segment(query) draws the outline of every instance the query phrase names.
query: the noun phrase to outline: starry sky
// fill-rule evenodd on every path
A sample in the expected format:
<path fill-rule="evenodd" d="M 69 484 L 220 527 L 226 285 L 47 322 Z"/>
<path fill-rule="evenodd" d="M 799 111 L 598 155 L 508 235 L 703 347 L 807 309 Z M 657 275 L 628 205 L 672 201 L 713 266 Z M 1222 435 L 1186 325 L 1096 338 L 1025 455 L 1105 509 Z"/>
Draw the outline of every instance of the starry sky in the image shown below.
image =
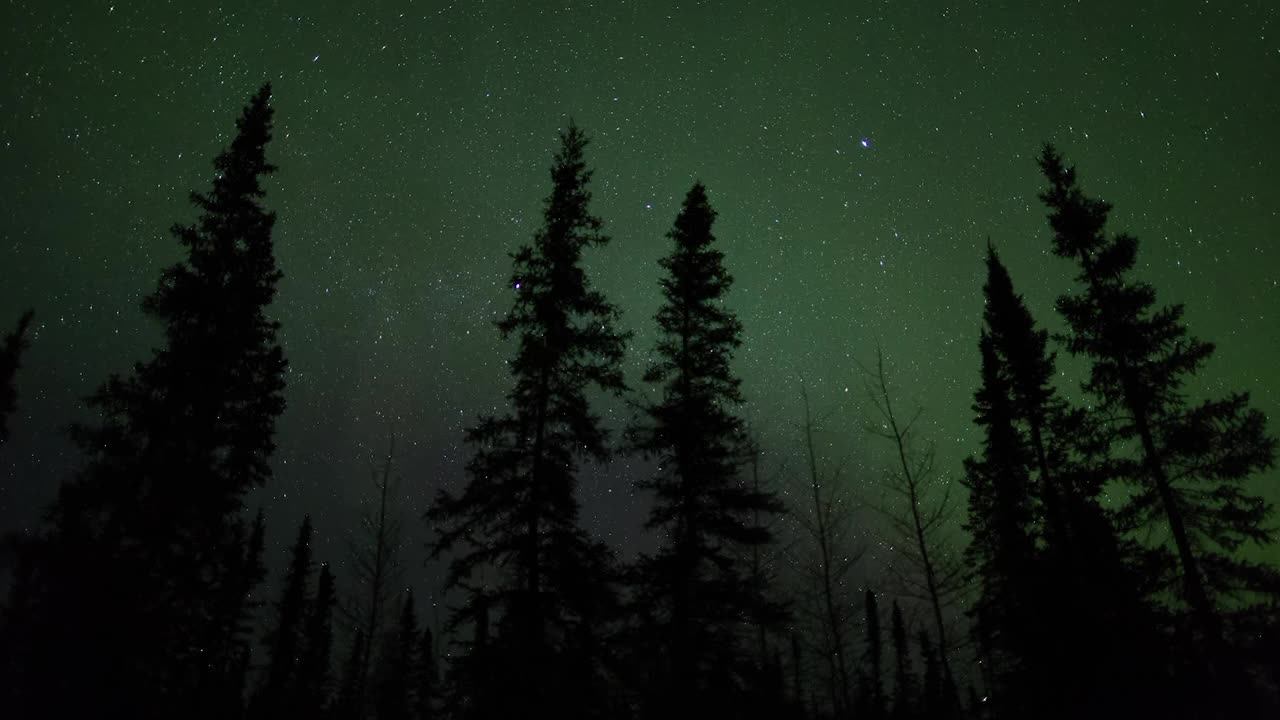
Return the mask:
<path fill-rule="evenodd" d="M 926 408 L 921 433 L 937 442 L 939 472 L 953 479 L 978 440 L 971 423 L 985 242 L 995 241 L 1038 320 L 1056 328 L 1052 299 L 1072 286 L 1072 267 L 1050 254 L 1035 156 L 1050 139 L 1079 167 L 1085 188 L 1115 203 L 1111 227 L 1141 238 L 1140 271 L 1168 302 L 1186 302 L 1190 329 L 1220 347 L 1195 391 L 1247 389 L 1278 430 L 1280 392 L 1280 7 L 1271 1 L 1099 0 L 690 1 L 276 0 L 9 0 L 0 7 L 0 317 L 6 330 L 28 306 L 36 309 L 36 332 L 22 372 L 13 441 L 0 453 L 0 522 L 5 530 L 31 527 L 77 460 L 60 429 L 84 414 L 79 401 L 112 371 L 124 371 L 159 339 L 136 305 L 179 253 L 166 228 L 196 216 L 186 194 L 209 187 L 212 157 L 230 140 L 237 111 L 261 82 L 274 82 L 277 133 L 268 154 L 281 168 L 267 185 L 283 282 L 274 308 L 291 368 L 274 482 L 248 501 L 268 508 L 275 565 L 304 511 L 314 514 L 322 559 L 341 561 L 345 537 L 369 488 L 369 472 L 394 432 L 412 581 L 431 588 L 435 569 L 417 570 L 427 529 L 417 518 L 435 487 L 458 487 L 467 456 L 462 429 L 502 401 L 510 352 L 490 324 L 512 303 L 508 254 L 537 228 L 558 132 L 572 116 L 593 138 L 594 204 L 614 242 L 586 260 L 593 279 L 624 311 L 622 327 L 635 332 L 627 373 L 637 385 L 651 347 L 664 238 L 692 181 L 703 180 L 720 215 L 716 233 L 736 282 L 730 298 L 746 329 L 736 365 L 771 467 L 797 471 L 801 379 L 825 422 L 819 438 L 826 461 L 850 460 L 844 480 L 869 497 L 889 456 L 862 428 L 869 414 L 859 369 L 883 345 L 902 406 Z M 646 463 L 629 458 L 583 474 L 584 521 L 627 555 L 651 542 L 636 532 L 645 504 L 628 491 Z M 1074 396 L 1080 367 L 1066 361 L 1062 388 Z M 1275 472 L 1254 482 L 1273 501 L 1280 500 Z M 620 427 L 627 412 L 610 405 L 609 423 Z"/>

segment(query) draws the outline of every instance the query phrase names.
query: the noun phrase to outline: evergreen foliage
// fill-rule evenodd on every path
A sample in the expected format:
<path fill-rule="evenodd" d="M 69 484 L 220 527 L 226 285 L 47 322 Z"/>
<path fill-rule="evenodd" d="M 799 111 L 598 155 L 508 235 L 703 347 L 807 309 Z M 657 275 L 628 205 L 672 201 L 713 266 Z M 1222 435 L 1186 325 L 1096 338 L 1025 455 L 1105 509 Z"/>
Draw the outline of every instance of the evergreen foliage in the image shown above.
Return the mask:
<path fill-rule="evenodd" d="M 908 642 L 908 632 L 898 602 L 895 600 L 892 606 L 891 621 L 891 637 L 895 655 L 894 694 L 890 717 L 894 720 L 909 720 L 916 711 L 916 701 L 918 696 L 917 677 L 912 665 L 911 652 Z"/>
<path fill-rule="evenodd" d="M 309 585 L 313 566 L 311 544 L 313 530 L 309 514 L 300 525 L 297 538 L 291 550 L 289 563 L 283 580 L 280 599 L 275 603 L 275 620 L 267 638 L 268 661 L 264 673 L 264 681 L 256 702 L 256 716 L 266 718 L 274 717 L 295 705 L 297 694 L 299 657 L 304 643 L 304 625 L 311 600 Z"/>
<path fill-rule="evenodd" d="M 1271 505 L 1244 489 L 1246 480 L 1273 466 L 1277 441 L 1266 433 L 1264 413 L 1249 406 L 1249 394 L 1236 391 L 1221 399 L 1191 400 L 1215 346 L 1188 334 L 1182 304 L 1158 306 L 1154 287 L 1134 276 L 1139 241 L 1128 233 L 1108 234 L 1105 227 L 1112 205 L 1082 192 L 1075 173 L 1052 146 L 1045 146 L 1039 165 L 1049 185 L 1040 195 L 1048 209 L 1055 254 L 1076 263 L 1079 291 L 1061 296 L 1056 303 L 1070 330 L 1064 337 L 1067 349 L 1092 363 L 1084 389 L 1094 398 L 1102 431 L 1117 451 L 1112 461 L 1117 477 L 1128 485 L 1129 496 L 1119 514 L 1121 526 L 1144 538 L 1144 569 L 1159 579 L 1153 597 L 1167 601 L 1175 619 L 1174 632 L 1184 640 L 1184 656 L 1208 693 L 1204 702 L 1207 714 L 1221 712 L 1221 696 L 1246 694 L 1230 688 L 1243 676 L 1233 647 L 1247 641 L 1240 629 L 1280 593 L 1280 570 L 1245 558 L 1240 551 L 1247 545 L 1265 546 L 1275 540 Z"/>
<path fill-rule="evenodd" d="M 638 600 L 655 623 L 664 663 L 650 710 L 660 716 L 679 708 L 694 714 L 716 707 L 730 714 L 734 696 L 717 696 L 717 691 L 741 694 L 740 669 L 750 655 L 741 648 L 739 618 L 752 616 L 768 603 L 751 581 L 737 549 L 769 543 L 771 535 L 765 526 L 750 521 L 756 512 L 781 513 L 781 501 L 746 484 L 738 474 L 745 437 L 743 423 L 733 412 L 742 401 L 739 381 L 729 368 L 733 350 L 740 345 L 741 324 L 722 303 L 733 280 L 723 265 L 723 253 L 713 246 L 712 226 L 715 216 L 702 183 L 696 183 L 689 191 L 668 237 L 675 243 L 671 253 L 659 262 L 666 274 L 660 282 L 664 301 L 656 316 L 660 333 L 654 361 L 643 380 L 660 388 L 661 400 L 645 408 L 645 420 L 629 432 L 635 449 L 658 460 L 658 474 L 636 485 L 655 497 L 646 527 L 659 531 L 663 544 L 657 554 L 640 560 Z"/>
<path fill-rule="evenodd" d="M 276 268 L 271 235 L 276 216 L 263 208 L 262 179 L 276 169 L 264 157 L 272 126 L 269 86 L 263 86 L 243 110 L 232 145 L 216 158 L 212 191 L 190 196 L 202 213 L 197 223 L 172 228 L 187 253 L 184 260 L 164 271 L 157 289 L 141 304 L 145 313 L 163 326 L 163 345 L 127 376 L 112 375 L 87 402 L 102 422 L 75 427 L 73 436 L 87 459 L 82 471 L 63 485 L 48 515 L 48 528 L 26 545 L 31 572 L 22 584 L 32 612 L 27 626 L 40 638 L 39 648 L 26 658 L 21 685 L 32 700 L 19 714 L 28 717 L 232 717 L 239 714 L 247 641 L 243 623 L 250 593 L 260 578 L 260 545 L 254 546 L 256 531 L 241 516 L 244 493 L 270 479 L 275 420 L 283 410 L 285 359 L 276 338 L 279 325 L 265 315 L 282 274 Z"/>
<path fill-rule="evenodd" d="M 8 420 L 17 407 L 17 394 L 15 382 L 16 373 L 20 369 L 22 355 L 30 344 L 27 335 L 34 311 L 28 310 L 20 318 L 14 330 L 6 335 L 0 347 L 0 446 L 8 440 L 10 434 Z"/>
<path fill-rule="evenodd" d="M 297 664 L 295 688 L 295 712 L 301 717 L 316 717 L 327 708 L 332 687 L 331 662 L 333 639 L 332 617 L 336 602 L 335 580 L 327 564 L 322 564 L 313 597 L 305 620 L 302 649 Z"/>
<path fill-rule="evenodd" d="M 453 552 L 446 585 L 463 590 L 469 598 L 451 617 L 452 628 L 474 622 L 491 607 L 501 610 L 494 640 L 509 651 L 522 671 L 509 675 L 512 685 L 497 697 L 523 715 L 551 712 L 570 718 L 590 710 L 565 706 L 576 698 L 597 697 L 597 629 L 616 601 L 610 583 L 612 553 L 580 528 L 576 478 L 581 460 L 602 461 L 609 459 L 608 434 L 586 395 L 591 388 L 619 394 L 624 387 L 620 366 L 627 336 L 614 329 L 619 313 L 590 282 L 582 264 L 583 251 L 607 245 L 601 220 L 589 212 L 591 174 L 583 160 L 588 138 L 573 124 L 564 133 L 551 172 L 553 188 L 543 207 L 544 226 L 513 254 L 512 290 L 517 298 L 511 311 L 496 324 L 504 339 L 517 340 L 517 354 L 509 365 L 514 382 L 505 413 L 481 418 L 466 436 L 476 451 L 467 469 L 468 481 L 461 493 L 439 492 L 428 515 L 437 528 L 434 553 Z M 476 575 L 485 568 L 501 569 L 502 576 L 488 583 L 478 583 Z"/>

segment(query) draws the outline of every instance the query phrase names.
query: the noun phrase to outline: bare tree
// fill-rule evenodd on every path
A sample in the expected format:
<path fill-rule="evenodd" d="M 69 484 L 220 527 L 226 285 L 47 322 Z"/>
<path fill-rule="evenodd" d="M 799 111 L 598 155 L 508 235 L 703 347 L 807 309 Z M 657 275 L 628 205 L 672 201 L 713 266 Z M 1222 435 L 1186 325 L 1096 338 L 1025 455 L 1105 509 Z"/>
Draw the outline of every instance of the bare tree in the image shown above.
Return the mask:
<path fill-rule="evenodd" d="M 817 631 L 817 654 L 825 662 L 828 687 L 833 713 L 836 717 L 847 717 L 853 709 L 853 669 L 849 648 L 856 623 L 856 612 L 848 581 L 852 570 L 865 550 L 854 546 L 854 505 L 851 492 L 840 483 L 844 462 L 824 473 L 820 468 L 814 438 L 819 425 L 812 416 L 806 390 L 801 387 L 805 419 L 801 427 L 807 455 L 808 474 L 803 491 L 811 500 L 806 512 L 795 512 L 795 521 L 808 541 L 807 548 L 814 556 L 805 555 L 797 564 L 807 587 L 808 602 L 801 609 Z"/>
<path fill-rule="evenodd" d="M 401 523 L 399 514 L 393 506 L 395 483 L 392 476 L 395 440 L 392 434 L 382 467 L 371 470 L 375 507 L 366 510 L 361 516 L 359 536 L 349 540 L 350 574 L 353 582 L 341 607 L 343 619 L 353 634 L 364 638 L 364 647 L 358 662 L 359 681 L 354 687 L 367 688 L 372 657 L 376 657 L 376 647 L 383 635 L 381 630 L 389 608 L 388 600 L 396 594 L 400 578 Z M 357 708 L 364 708 L 365 697 L 355 698 Z"/>
<path fill-rule="evenodd" d="M 878 345 L 875 371 L 865 368 L 867 395 L 879 414 L 878 420 L 867 423 L 868 432 L 894 443 L 894 462 L 885 474 L 884 489 L 889 499 L 876 505 L 895 537 L 891 546 L 907 567 L 889 565 L 889 570 L 907 595 L 927 603 L 938 640 L 938 653 L 945 680 L 949 687 L 954 687 L 949 655 L 954 648 L 950 641 L 946 619 L 947 609 L 957 602 L 965 588 L 964 566 L 955 555 L 946 553 L 943 533 L 949 528 L 954 511 L 949 484 L 934 471 L 935 447 L 931 441 L 916 443 L 915 428 L 924 410 L 918 406 L 906 420 L 895 411 L 886 372 L 882 349 Z"/>

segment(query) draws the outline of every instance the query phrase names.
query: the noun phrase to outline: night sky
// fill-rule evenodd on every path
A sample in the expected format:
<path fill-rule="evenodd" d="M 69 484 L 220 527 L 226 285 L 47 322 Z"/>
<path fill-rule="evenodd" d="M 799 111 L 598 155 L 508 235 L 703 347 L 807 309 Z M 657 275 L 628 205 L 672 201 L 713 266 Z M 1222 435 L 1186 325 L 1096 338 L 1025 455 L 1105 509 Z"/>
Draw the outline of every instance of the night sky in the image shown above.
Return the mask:
<path fill-rule="evenodd" d="M 736 365 L 771 466 L 797 470 L 800 379 L 826 421 L 825 456 L 852 459 L 845 478 L 870 498 L 889 449 L 861 429 L 868 412 L 858 368 L 883 344 L 903 407 L 926 407 L 921 433 L 937 440 L 939 470 L 954 479 L 978 438 L 971 424 L 985 242 L 995 242 L 1039 321 L 1057 328 L 1052 299 L 1072 286 L 1072 265 L 1051 256 L 1035 157 L 1049 139 L 1078 167 L 1086 190 L 1114 202 L 1111 230 L 1130 230 L 1143 241 L 1138 265 L 1164 302 L 1185 302 L 1191 332 L 1220 344 L 1197 392 L 1245 389 L 1280 428 L 1280 6 L 1270 0 L 1021 2 L 546 2 L 282 0 L 247 1 L 13 0 L 0 6 L 0 321 L 6 332 L 28 305 L 36 310 L 36 330 L 21 373 L 13 440 L 0 453 L 0 526 L 29 529 L 79 458 L 60 432 L 106 375 L 144 357 L 160 335 L 136 307 L 180 249 L 166 228 L 196 217 L 186 194 L 209 188 L 212 156 L 231 139 L 236 112 L 263 81 L 273 81 L 277 134 L 267 153 L 281 167 L 267 187 L 283 281 L 274 307 L 291 367 L 273 484 L 247 501 L 267 506 L 275 566 L 304 511 L 314 514 L 320 558 L 336 561 L 389 433 L 396 433 L 411 568 L 417 567 L 428 528 L 417 518 L 436 486 L 458 487 L 468 455 L 462 429 L 503 401 L 511 351 L 490 324 L 512 303 L 509 253 L 536 230 L 558 132 L 573 117 L 593 138 L 594 204 L 614 242 L 587 258 L 592 278 L 624 311 L 621 327 L 635 332 L 627 375 L 637 385 L 650 350 L 665 236 L 692 181 L 702 179 L 719 214 L 717 235 L 736 283 L 729 299 L 746 327 Z M 628 490 L 646 464 L 627 459 L 583 474 L 584 521 L 626 554 L 650 544 L 636 533 L 645 505 Z M 1280 501 L 1276 471 L 1254 483 L 1271 501 Z M 1063 389 L 1077 396 L 1078 365 L 1064 363 Z M 410 580 L 430 591 L 434 572 L 413 570 Z"/>

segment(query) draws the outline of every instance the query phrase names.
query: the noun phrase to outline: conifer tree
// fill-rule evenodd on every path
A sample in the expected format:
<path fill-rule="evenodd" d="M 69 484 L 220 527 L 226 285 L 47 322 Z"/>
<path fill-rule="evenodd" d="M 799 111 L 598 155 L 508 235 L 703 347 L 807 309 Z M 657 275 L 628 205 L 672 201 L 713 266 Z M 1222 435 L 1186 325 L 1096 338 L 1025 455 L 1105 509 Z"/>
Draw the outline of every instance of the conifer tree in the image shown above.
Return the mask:
<path fill-rule="evenodd" d="M 1181 305 L 1158 306 L 1154 287 L 1133 276 L 1139 241 L 1128 234 L 1108 234 L 1105 227 L 1112 205 L 1082 192 L 1075 173 L 1051 145 L 1045 147 L 1039 164 L 1049 186 L 1040 196 L 1048 208 L 1055 254 L 1077 263 L 1080 291 L 1059 297 L 1058 309 L 1068 324 L 1067 349 L 1092 363 L 1084 388 L 1095 400 L 1113 442 L 1130 452 L 1114 464 L 1132 490 L 1121 514 L 1124 524 L 1165 539 L 1147 547 L 1163 582 L 1162 590 L 1178 598 L 1183 634 L 1192 638 L 1190 651 L 1210 686 L 1222 691 L 1221 675 L 1241 676 L 1227 665 L 1232 620 L 1280 592 L 1280 573 L 1273 567 L 1244 559 L 1239 551 L 1247 544 L 1266 545 L 1274 540 L 1270 505 L 1244 488 L 1247 479 L 1273 466 L 1276 440 L 1266 433 L 1264 413 L 1250 407 L 1247 393 L 1232 393 L 1225 398 L 1196 402 L 1188 396 L 1188 385 L 1198 378 L 1215 346 L 1188 334 Z"/>
<path fill-rule="evenodd" d="M 895 600 L 892 605 L 891 624 L 891 635 L 895 656 L 894 697 L 890 717 L 894 720 L 907 720 L 913 717 L 917 695 L 916 678 L 912 665 L 911 652 L 908 643 L 907 631 L 898 602 Z"/>
<path fill-rule="evenodd" d="M 1090 414 L 1069 409 L 1053 389 L 1054 357 L 1047 349 L 1048 332 L 1039 330 L 994 248 L 988 246 L 983 330 L 980 341 L 983 383 L 975 396 L 976 422 L 985 429 L 983 457 L 966 461 L 966 483 L 970 489 L 969 529 L 974 539 L 965 555 L 979 580 L 980 596 L 972 612 L 988 672 L 986 680 L 994 708 L 1001 714 L 1070 717 L 1139 711 L 1124 704 L 1147 694 L 1159 672 L 1152 661 L 1159 645 L 1150 630 L 1155 620 L 1141 599 L 1142 584 L 1125 562 L 1126 550 L 1099 498 L 1111 464 L 1105 443 L 1099 443 Z"/>
<path fill-rule="evenodd" d="M 940 720 L 948 716 L 949 705 L 946 701 L 946 693 L 937 652 L 926 630 L 921 629 L 918 634 L 921 659 L 924 667 L 923 680 L 918 717 L 924 720 Z"/>
<path fill-rule="evenodd" d="M 278 716 L 294 705 L 297 695 L 298 667 L 300 652 L 304 645 L 304 631 L 310 599 L 310 579 L 313 567 L 311 544 L 313 530 L 309 515 L 304 517 L 291 550 L 290 561 L 283 580 L 280 598 L 275 604 L 275 619 L 267 639 L 268 662 L 265 670 L 264 681 L 256 702 L 255 715 L 266 718 Z"/>
<path fill-rule="evenodd" d="M 295 700 L 296 711 L 300 717 L 316 717 L 327 706 L 331 683 L 331 656 L 333 640 L 332 618 L 336 600 L 335 581 L 328 564 L 322 564 L 316 586 L 315 594 L 308 609 L 303 636 L 302 650 L 298 658 Z"/>
<path fill-rule="evenodd" d="M 15 381 L 15 375 L 20 368 L 22 355 L 29 346 L 27 334 L 34 312 L 29 309 L 21 316 L 15 329 L 5 336 L 3 343 L 0 347 L 0 446 L 8 440 L 9 432 L 8 420 L 16 408 L 17 396 Z"/>
<path fill-rule="evenodd" d="M 399 621 L 384 644 L 376 674 L 377 687 L 375 697 L 375 707 L 378 720 L 410 720 L 414 713 L 415 684 L 418 652 L 420 640 L 412 591 L 404 593 Z"/>
<path fill-rule="evenodd" d="M 866 717 L 879 718 L 884 717 L 885 705 L 883 674 L 883 648 L 877 599 L 875 593 L 867 588 L 864 601 L 866 617 L 866 650 L 867 670 L 864 691 L 864 709 Z"/>
<path fill-rule="evenodd" d="M 994 690 L 997 704 L 1014 718 L 1029 711 L 1025 703 L 1044 692 L 1028 676 L 1029 653 L 1041 640 L 1037 635 L 1036 611 L 1041 610 L 1038 593 L 1035 541 L 1031 533 L 1033 514 L 1027 453 L 1016 428 L 1006 372 L 990 334 L 984 329 L 979 343 L 982 356 L 982 384 L 975 396 L 976 423 L 984 429 L 983 458 L 965 461 L 965 483 L 970 490 L 968 530 L 973 538 L 965 554 L 979 581 L 978 597 L 971 612 L 974 619 L 974 631 L 984 637 L 981 647 L 999 655 L 982 658 L 1000 671 Z M 1001 696 L 1007 688 L 1010 697 Z"/>
<path fill-rule="evenodd" d="M 87 459 L 81 473 L 63 485 L 48 516 L 50 526 L 30 550 L 40 556 L 29 588 L 41 617 L 32 619 L 45 638 L 45 656 L 29 658 L 27 679 L 40 688 L 41 703 L 27 717 L 222 717 L 241 700 L 229 696 L 237 687 L 245 639 L 239 632 L 254 562 L 247 555 L 251 535 L 240 517 L 244 492 L 269 480 L 275 420 L 283 410 L 285 359 L 276 338 L 278 324 L 266 316 L 279 280 L 271 235 L 276 216 L 264 209 L 262 179 L 275 170 L 264 155 L 273 130 L 270 85 L 255 94 L 237 122 L 236 139 L 216 158 L 212 191 L 190 196 L 202 214 L 196 224 L 172 228 L 187 256 L 164 272 L 157 288 L 142 304 L 144 312 L 163 326 L 162 346 L 127 376 L 112 376 L 87 403 L 101 414 L 101 423 L 76 427 L 73 434 Z"/>
<path fill-rule="evenodd" d="M 434 705 L 438 692 L 439 676 L 439 668 L 433 634 L 430 628 L 423 628 L 418 647 L 418 662 L 415 686 L 415 710 L 417 720 L 431 720 L 436 717 Z"/>
<path fill-rule="evenodd" d="M 544 206 L 542 228 L 513 254 L 514 307 L 496 326 L 504 338 L 518 340 L 516 355 L 509 365 L 514 383 L 505 413 L 483 417 L 466 435 L 476 452 L 467 467 L 468 481 L 461 493 L 439 492 L 427 517 L 436 524 L 435 554 L 454 551 L 446 586 L 465 590 L 468 600 L 451 616 L 452 627 L 473 622 L 491 607 L 501 611 L 493 641 L 507 648 L 521 669 L 509 677 L 512 685 L 492 697 L 511 704 L 512 713 L 575 715 L 574 700 L 595 695 L 584 690 L 597 685 L 595 664 L 581 656 L 597 652 L 596 634 L 602 617 L 616 601 L 607 580 L 612 561 L 610 552 L 581 528 L 576 488 L 580 461 L 603 461 L 609 458 L 608 434 L 586 395 L 591 388 L 618 394 L 624 387 L 620 365 L 627 336 L 614 329 L 619 313 L 591 283 L 582 265 L 585 249 L 607 245 L 601 220 L 589 212 L 591 174 L 584 163 L 585 135 L 573 124 L 564 133 L 551 172 L 553 189 Z M 473 582 L 473 575 L 485 567 L 503 568 L 502 576 L 486 587 Z"/>
<path fill-rule="evenodd" d="M 729 368 L 733 350 L 740 345 L 741 324 L 722 302 L 733 280 L 723 265 L 723 253 L 714 247 L 712 228 L 715 216 L 702 183 L 695 183 L 688 193 L 669 236 L 675 247 L 659 264 L 667 274 L 660 280 L 664 302 L 655 317 L 660 331 L 656 361 L 647 369 L 643 380 L 660 388 L 661 400 L 645 408 L 645 420 L 629 432 L 636 449 L 660 462 L 656 476 L 637 483 L 637 489 L 653 493 L 654 501 L 646 526 L 661 532 L 664 543 L 656 555 L 640 560 L 641 600 L 656 620 L 668 666 L 660 683 L 658 714 L 668 714 L 673 708 L 696 715 L 700 709 L 724 708 L 731 698 L 712 698 L 711 689 L 724 680 L 713 675 L 732 671 L 716 659 L 739 655 L 736 616 L 752 616 L 765 602 L 749 583 L 748 570 L 735 550 L 768 543 L 772 537 L 765 526 L 750 521 L 755 512 L 776 513 L 783 509 L 776 497 L 750 487 L 738 477 L 745 431 L 733 408 L 741 403 L 740 382 Z"/>
<path fill-rule="evenodd" d="M 365 693 L 364 685 L 366 677 L 364 670 L 364 660 L 367 649 L 367 644 L 362 630 L 357 630 L 342 669 L 339 685 L 330 709 L 331 716 L 336 720 L 363 720 L 362 704 Z"/>

